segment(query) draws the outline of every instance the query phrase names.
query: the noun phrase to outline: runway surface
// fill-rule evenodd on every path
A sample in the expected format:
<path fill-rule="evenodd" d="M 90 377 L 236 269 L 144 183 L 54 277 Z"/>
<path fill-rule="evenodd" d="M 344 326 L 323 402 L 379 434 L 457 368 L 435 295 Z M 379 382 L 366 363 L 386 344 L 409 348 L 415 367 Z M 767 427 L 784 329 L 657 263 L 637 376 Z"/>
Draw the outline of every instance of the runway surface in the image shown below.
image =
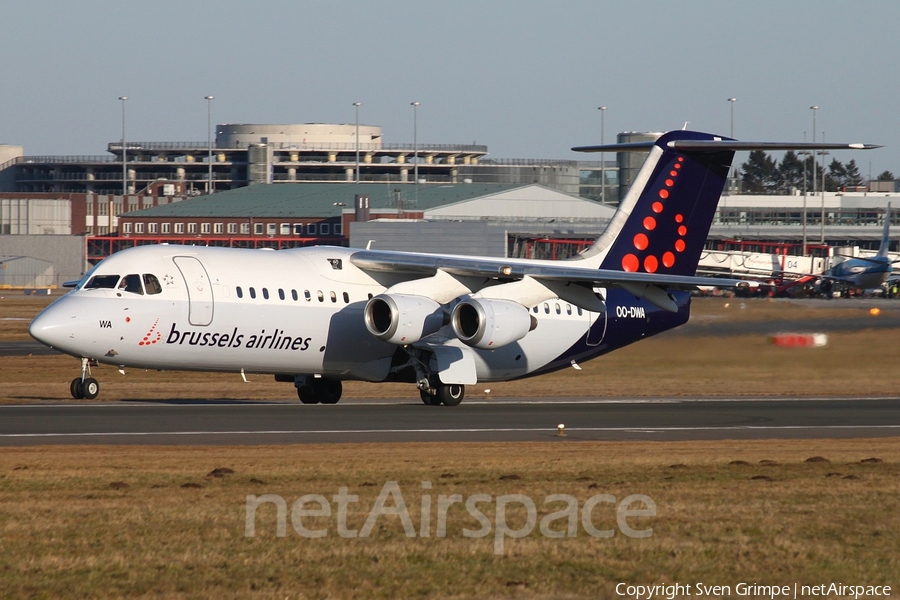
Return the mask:
<path fill-rule="evenodd" d="M 0 356 L 5 356 L 54 355 L 60 355 L 61 353 L 36 341 L 0 341 Z"/>
<path fill-rule="evenodd" d="M 680 440 L 798 438 L 900 437 L 900 398 L 724 399 L 617 399 L 561 398 L 555 399 L 468 401 L 457 407 L 430 407 L 407 400 L 347 401 L 331 406 L 288 403 L 176 401 L 172 402 L 142 401 L 88 404 L 0 405 L 0 446 L 56 444 L 101 444 L 256 445 L 261 444 L 426 441 L 542 441 L 575 442 L 582 440 Z M 557 424 L 565 424 L 566 437 L 558 436 Z"/>

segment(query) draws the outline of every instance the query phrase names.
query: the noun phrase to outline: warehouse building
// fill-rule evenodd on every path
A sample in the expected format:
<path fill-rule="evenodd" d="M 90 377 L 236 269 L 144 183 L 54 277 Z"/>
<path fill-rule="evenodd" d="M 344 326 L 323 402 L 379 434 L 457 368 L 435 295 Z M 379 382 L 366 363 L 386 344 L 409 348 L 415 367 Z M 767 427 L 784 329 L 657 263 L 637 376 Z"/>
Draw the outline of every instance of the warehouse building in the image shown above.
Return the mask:
<path fill-rule="evenodd" d="M 308 184 L 300 186 L 253 186 L 138 211 L 119 216 L 119 236 L 91 237 L 88 242 L 88 258 L 93 262 L 115 251 L 141 243 L 162 242 L 277 249 L 316 244 L 351 245 L 377 234 L 379 248 L 401 249 L 404 244 L 412 243 L 419 249 L 431 247 L 436 251 L 463 251 L 468 254 L 481 247 L 490 247 L 490 254 L 504 256 L 512 238 L 554 235 L 583 237 L 586 232 L 599 231 L 614 212 L 613 208 L 537 185 L 469 184 L 430 186 L 363 184 Z M 410 224 L 418 224 L 422 236 L 409 231 Z M 389 233 L 385 228 L 398 227 L 396 234 Z"/>
<path fill-rule="evenodd" d="M 54 263 L 27 256 L 0 256 L 0 290 L 15 289 L 28 289 L 49 288 L 57 286 L 56 270 Z"/>

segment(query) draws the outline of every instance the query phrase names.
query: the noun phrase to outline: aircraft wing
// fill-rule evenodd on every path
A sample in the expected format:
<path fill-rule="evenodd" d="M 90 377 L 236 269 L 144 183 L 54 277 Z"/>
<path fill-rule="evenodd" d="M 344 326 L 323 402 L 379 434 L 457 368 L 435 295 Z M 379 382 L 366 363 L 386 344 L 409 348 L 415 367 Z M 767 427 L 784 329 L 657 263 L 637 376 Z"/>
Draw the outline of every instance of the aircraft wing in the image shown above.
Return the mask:
<path fill-rule="evenodd" d="M 741 284 L 741 280 L 688 276 L 683 276 L 576 267 L 574 262 L 558 261 L 533 261 L 525 259 L 489 259 L 473 257 L 384 251 L 362 250 L 351 255 L 351 262 L 361 269 L 368 271 L 407 273 L 414 275 L 432 275 L 439 269 L 455 275 L 482 277 L 516 280 L 528 276 L 538 279 L 579 283 L 590 283 L 600 286 L 626 283 L 655 285 L 671 289 L 692 289 L 698 286 L 734 287 Z"/>
<path fill-rule="evenodd" d="M 741 280 L 659 274 L 578 267 L 576 261 L 536 261 L 524 259 L 495 259 L 449 255 L 426 254 L 384 251 L 360 250 L 351 256 L 350 261 L 360 269 L 373 272 L 405 273 L 414 278 L 432 276 L 440 270 L 456 276 L 475 277 L 513 281 L 520 280 L 526 277 L 555 284 L 587 284 L 593 287 L 621 287 L 665 310 L 675 310 L 675 305 L 664 290 L 691 290 L 700 286 L 735 287 L 747 284 Z"/>

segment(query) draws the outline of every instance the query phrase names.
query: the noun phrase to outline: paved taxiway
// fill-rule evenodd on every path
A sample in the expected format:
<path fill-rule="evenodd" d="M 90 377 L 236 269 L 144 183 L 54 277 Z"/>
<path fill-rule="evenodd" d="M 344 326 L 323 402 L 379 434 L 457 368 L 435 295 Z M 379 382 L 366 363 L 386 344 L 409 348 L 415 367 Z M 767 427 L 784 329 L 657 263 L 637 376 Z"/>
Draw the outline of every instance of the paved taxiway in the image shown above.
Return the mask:
<path fill-rule="evenodd" d="M 209 445 L 413 441 L 492 441 L 677 440 L 716 439 L 888 437 L 900 436 L 900 398 L 730 399 L 565 399 L 468 401 L 456 408 L 430 407 L 407 400 L 346 401 L 334 406 L 228 401 L 127 402 L 86 404 L 10 405 L 0 407 L 0 445 L 81 444 L 189 444 Z M 566 424 L 566 437 L 557 436 L 557 424 Z"/>
<path fill-rule="evenodd" d="M 58 351 L 48 347 L 36 341 L 0 341 L 0 356 L 18 356 L 41 355 L 60 355 Z"/>

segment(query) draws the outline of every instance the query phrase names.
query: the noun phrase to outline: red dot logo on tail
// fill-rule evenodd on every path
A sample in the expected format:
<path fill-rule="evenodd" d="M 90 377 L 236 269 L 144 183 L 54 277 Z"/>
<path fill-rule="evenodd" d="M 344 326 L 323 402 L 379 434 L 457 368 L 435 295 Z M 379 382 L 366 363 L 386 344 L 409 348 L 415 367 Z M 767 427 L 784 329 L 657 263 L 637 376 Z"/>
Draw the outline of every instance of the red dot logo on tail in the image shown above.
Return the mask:
<path fill-rule="evenodd" d="M 662 267 L 670 270 L 676 263 L 676 253 L 682 253 L 686 248 L 686 243 L 684 239 L 687 234 L 687 228 L 684 224 L 684 214 L 678 213 L 673 216 L 675 224 L 675 231 L 679 237 L 675 241 L 673 251 L 667 250 L 660 256 L 653 254 L 647 254 L 642 258 L 637 254 L 627 254 L 622 259 L 622 269 L 628 272 L 635 272 L 642 268 L 645 272 L 654 273 Z M 650 208 L 653 214 L 660 215 L 665 211 L 665 203 L 670 197 L 670 188 L 673 188 L 685 158 L 679 156 L 671 167 L 667 177 L 663 182 L 663 186 L 658 191 L 659 200 L 652 202 Z M 633 239 L 633 246 L 639 252 L 647 251 L 650 247 L 651 240 L 646 233 L 637 233 Z M 654 232 L 667 221 L 658 221 L 656 216 L 649 215 L 644 217 L 642 224 L 646 232 Z"/>
<path fill-rule="evenodd" d="M 666 268 L 670 268 L 674 266 L 675 260 L 674 254 L 668 251 L 663 254 L 662 259 L 663 264 Z"/>
<path fill-rule="evenodd" d="M 634 245 L 637 250 L 641 251 L 646 249 L 649 245 L 649 240 L 647 236 L 642 233 L 637 233 L 634 238 Z"/>

